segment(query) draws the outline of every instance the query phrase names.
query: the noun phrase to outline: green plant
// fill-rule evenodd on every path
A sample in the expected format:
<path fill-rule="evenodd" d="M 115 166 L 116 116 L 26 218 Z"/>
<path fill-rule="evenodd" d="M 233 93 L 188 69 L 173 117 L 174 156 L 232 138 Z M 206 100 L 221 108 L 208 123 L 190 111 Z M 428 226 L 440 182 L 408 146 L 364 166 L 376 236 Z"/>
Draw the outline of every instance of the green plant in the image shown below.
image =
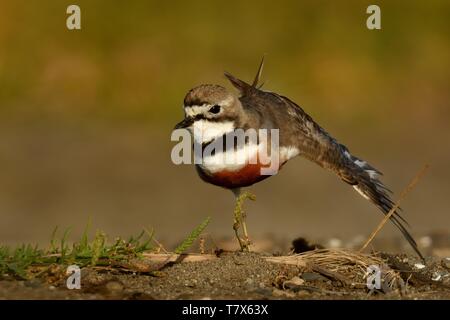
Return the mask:
<path fill-rule="evenodd" d="M 31 278 L 30 268 L 35 267 L 47 267 L 53 264 L 63 265 L 68 265 L 75 264 L 81 267 L 88 266 L 112 266 L 123 265 L 135 258 L 140 258 L 144 252 L 155 250 L 152 244 L 154 240 L 154 231 L 149 231 L 146 229 L 136 236 L 132 236 L 125 240 L 119 237 L 109 244 L 106 234 L 102 230 L 97 230 L 93 239 L 89 240 L 90 220 L 86 226 L 79 240 L 70 245 L 68 240 L 70 232 L 69 228 L 65 230 L 60 238 L 58 238 L 58 227 L 54 227 L 51 237 L 48 249 L 43 250 L 35 246 L 24 244 L 14 249 L 7 246 L 0 246 L 0 276 L 7 274 L 24 279 Z M 175 249 L 175 253 L 179 254 L 185 252 L 201 234 L 209 223 L 210 219 L 208 216 L 199 226 L 195 228 L 185 240 Z"/>
<path fill-rule="evenodd" d="M 201 234 L 210 222 L 210 217 L 207 217 L 199 226 L 195 228 L 185 240 L 176 248 L 174 252 L 177 254 L 180 254 L 184 252 L 191 247 L 193 243 Z"/>
<path fill-rule="evenodd" d="M 36 246 L 26 245 L 22 245 L 14 249 L 7 246 L 0 246 L 0 275 L 5 274 L 9 274 L 24 279 L 29 278 L 28 269 L 33 266 L 41 265 L 45 266 L 53 264 L 59 264 L 63 265 L 76 264 L 80 266 L 113 265 L 126 260 L 138 257 L 145 251 L 149 251 L 153 249 L 151 242 L 153 238 L 153 232 L 143 231 L 136 237 L 130 237 L 127 241 L 119 237 L 115 240 L 113 244 L 108 244 L 106 234 L 98 229 L 92 241 L 89 241 L 89 235 L 90 221 L 86 227 L 79 241 L 70 246 L 68 240 L 70 229 L 66 229 L 59 241 L 57 236 L 59 227 L 55 227 L 52 233 L 49 248 L 45 250 L 40 249 Z"/>

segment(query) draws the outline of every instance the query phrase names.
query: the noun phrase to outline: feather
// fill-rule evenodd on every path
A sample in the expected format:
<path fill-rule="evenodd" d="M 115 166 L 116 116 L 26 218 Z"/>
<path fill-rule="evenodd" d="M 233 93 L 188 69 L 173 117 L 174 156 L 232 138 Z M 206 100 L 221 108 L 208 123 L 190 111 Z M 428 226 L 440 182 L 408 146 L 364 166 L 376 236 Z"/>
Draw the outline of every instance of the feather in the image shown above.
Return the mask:
<path fill-rule="evenodd" d="M 258 68 L 258 70 L 254 80 L 251 87 L 256 88 L 260 80 L 262 73 L 264 65 L 264 60 L 265 56 L 263 55 L 262 59 Z"/>
<path fill-rule="evenodd" d="M 224 72 L 225 77 L 230 81 L 235 88 L 239 90 L 242 95 L 249 94 L 253 89 L 257 89 L 256 90 L 262 87 L 262 85 L 258 88 L 258 84 L 260 81 L 264 65 L 264 60 L 265 56 L 263 56 L 259 66 L 258 69 L 257 73 L 251 86 L 250 84 L 249 84 L 244 81 L 239 79 L 227 72 Z"/>
<path fill-rule="evenodd" d="M 224 72 L 225 77 L 229 80 L 234 87 L 243 95 L 245 95 L 252 87 L 247 83 L 235 77 L 229 73 L 228 72 Z"/>

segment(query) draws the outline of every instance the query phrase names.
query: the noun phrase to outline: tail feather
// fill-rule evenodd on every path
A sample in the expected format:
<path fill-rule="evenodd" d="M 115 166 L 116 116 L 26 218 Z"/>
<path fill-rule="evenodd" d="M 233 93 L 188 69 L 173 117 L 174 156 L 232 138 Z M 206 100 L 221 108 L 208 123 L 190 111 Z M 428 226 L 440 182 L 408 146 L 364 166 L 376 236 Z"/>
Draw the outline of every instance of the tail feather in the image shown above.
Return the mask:
<path fill-rule="evenodd" d="M 352 167 L 353 187 L 364 197 L 373 203 L 386 215 L 388 214 L 395 205 L 390 196 L 391 191 L 378 179 L 381 174 L 380 172 L 363 161 L 355 157 L 351 156 L 351 160 L 356 165 Z M 404 225 L 409 227 L 408 223 L 400 214 L 401 209 L 399 207 L 390 217 L 391 222 L 397 227 L 414 250 L 423 261 L 425 259 L 419 250 L 416 242 Z"/>

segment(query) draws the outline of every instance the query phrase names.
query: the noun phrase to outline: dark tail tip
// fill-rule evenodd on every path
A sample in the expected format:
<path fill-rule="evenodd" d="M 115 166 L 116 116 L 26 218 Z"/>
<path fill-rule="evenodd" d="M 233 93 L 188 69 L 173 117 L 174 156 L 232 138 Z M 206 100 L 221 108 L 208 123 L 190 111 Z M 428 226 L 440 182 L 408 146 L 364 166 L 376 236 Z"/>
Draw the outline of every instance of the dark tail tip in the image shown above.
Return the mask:
<path fill-rule="evenodd" d="M 353 186 L 361 193 L 369 199 L 373 203 L 386 215 L 393 209 L 395 204 L 390 197 L 387 190 L 379 179 L 369 177 L 368 175 L 359 175 L 357 181 L 357 185 Z M 420 251 L 416 242 L 405 226 L 407 223 L 405 219 L 396 211 L 390 216 L 391 222 L 397 227 L 413 249 L 422 260 L 422 261 L 426 261 Z"/>

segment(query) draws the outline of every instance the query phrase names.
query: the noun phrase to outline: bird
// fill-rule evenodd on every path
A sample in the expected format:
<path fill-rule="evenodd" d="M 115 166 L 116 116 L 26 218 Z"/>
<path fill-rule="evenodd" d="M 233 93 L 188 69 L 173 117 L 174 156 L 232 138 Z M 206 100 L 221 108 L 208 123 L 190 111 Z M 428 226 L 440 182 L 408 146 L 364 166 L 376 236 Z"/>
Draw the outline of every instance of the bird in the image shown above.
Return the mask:
<path fill-rule="evenodd" d="M 276 169 L 281 169 L 286 162 L 298 156 L 303 157 L 334 173 L 343 181 L 354 188 L 360 195 L 374 204 L 386 216 L 395 205 L 391 197 L 392 191 L 387 188 L 380 179 L 382 173 L 367 162 L 352 154 L 347 147 L 336 140 L 296 103 L 284 95 L 264 90 L 260 84 L 260 80 L 264 64 L 264 56 L 259 65 L 254 81 L 250 84 L 225 71 L 224 75 L 238 92 L 231 91 L 220 85 L 212 84 L 203 84 L 190 89 L 184 99 L 183 107 L 185 116 L 183 120 L 176 125 L 174 129 L 188 129 L 194 140 L 203 150 L 213 143 L 221 145 L 227 136 L 239 129 L 245 130 L 278 129 L 279 157 Z M 264 166 L 253 156 L 250 151 L 243 157 L 247 157 L 238 165 L 218 160 L 216 153 L 212 152 L 200 163 L 194 164 L 198 174 L 203 181 L 233 191 L 236 200 L 233 227 L 242 251 L 248 251 L 251 243 L 249 238 L 242 204 L 245 199 L 255 199 L 253 194 L 242 192 L 242 188 L 250 186 L 270 177 L 272 174 L 262 174 L 260 169 Z M 398 207 L 389 219 L 400 231 L 416 253 L 424 260 L 416 242 L 408 230 L 409 224 L 400 214 Z M 260 141 L 244 141 L 248 151 L 258 149 Z M 223 152 L 236 154 L 242 151 L 242 147 L 224 148 Z M 242 226 L 244 237 L 240 236 L 238 231 Z"/>

